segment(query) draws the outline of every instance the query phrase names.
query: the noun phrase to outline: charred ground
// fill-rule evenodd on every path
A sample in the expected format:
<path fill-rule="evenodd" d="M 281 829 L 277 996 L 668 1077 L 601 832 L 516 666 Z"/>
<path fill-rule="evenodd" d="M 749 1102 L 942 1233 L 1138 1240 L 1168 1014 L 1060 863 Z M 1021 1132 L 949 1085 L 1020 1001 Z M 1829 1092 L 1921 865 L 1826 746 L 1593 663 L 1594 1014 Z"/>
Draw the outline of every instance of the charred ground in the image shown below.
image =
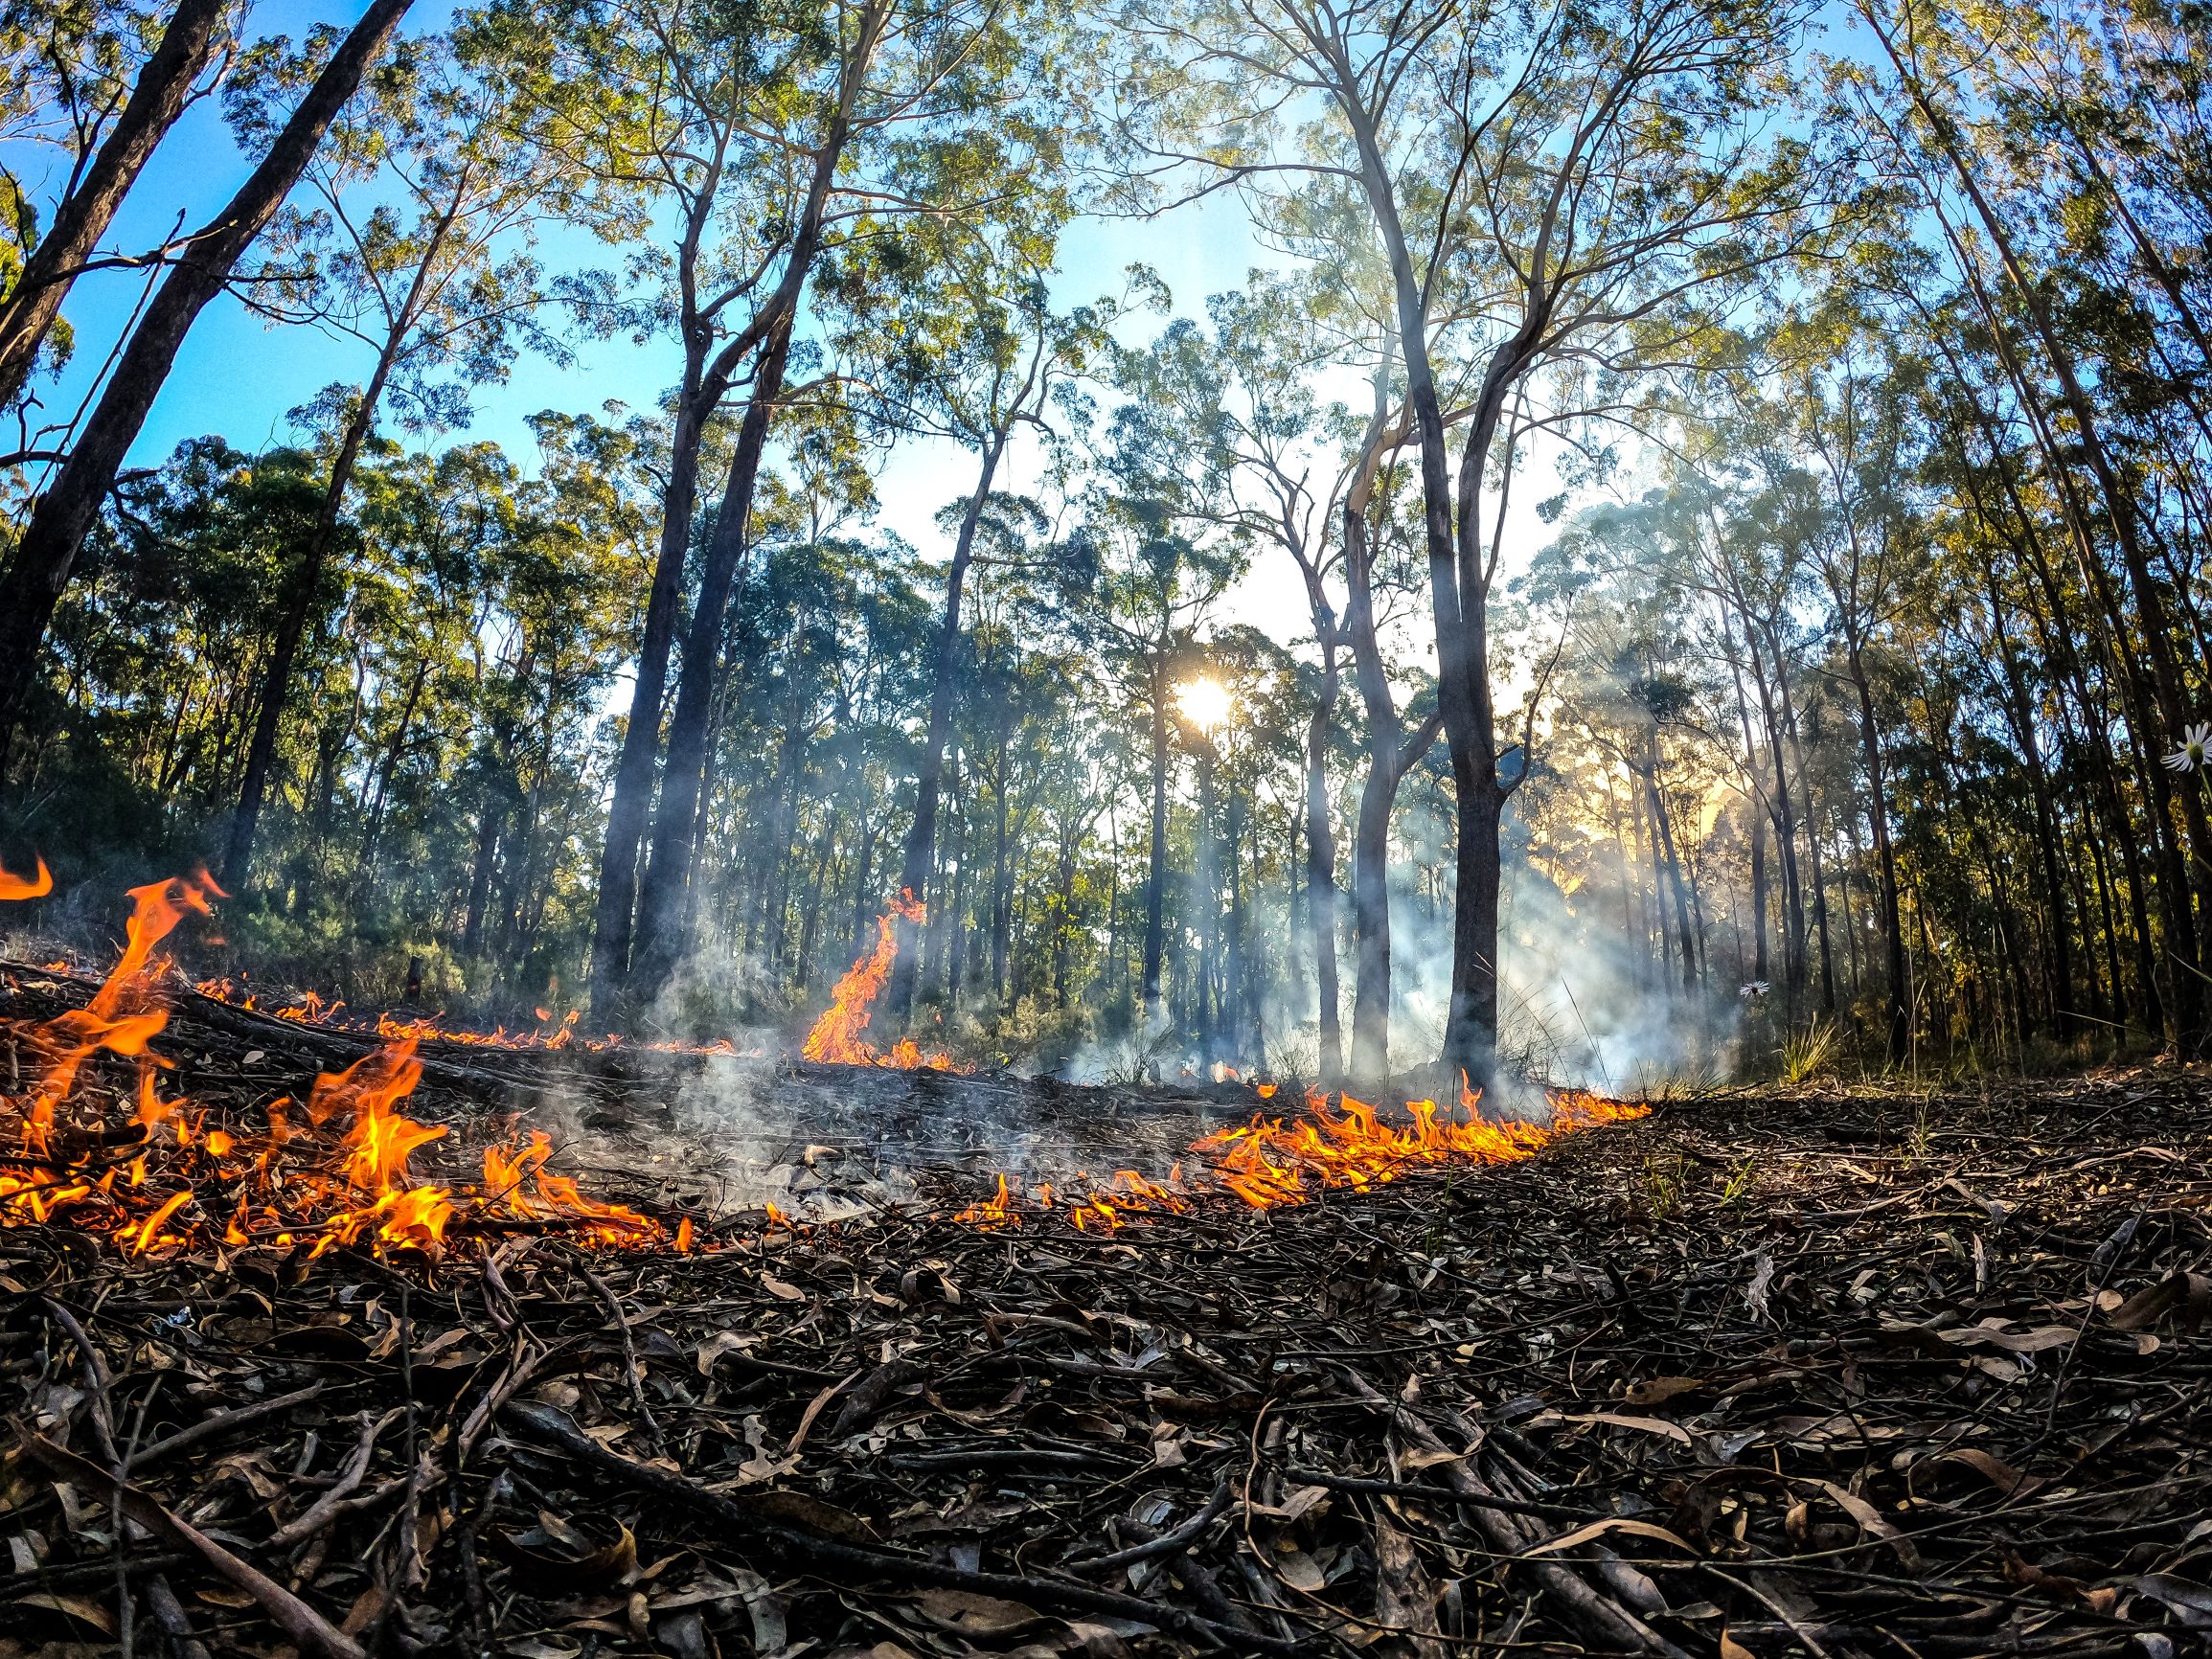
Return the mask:
<path fill-rule="evenodd" d="M 439 1258 L 203 1252 L 134 1261 L 59 1227 L 0 1231 L 0 1373 L 21 1438 L 7 1461 L 5 1642 L 115 1647 L 120 1575 L 144 1650 L 559 1652 L 1140 1655 L 1207 1649 L 1818 1654 L 2188 1651 L 2212 1619 L 2205 1504 L 2207 1091 L 2193 1076 L 2146 1072 L 1937 1095 L 1834 1090 L 1681 1102 L 1500 1169 L 1438 1171 L 1264 1213 L 1223 1199 L 1099 1238 L 1047 1214 L 992 1232 L 954 1219 L 978 1193 L 973 1173 L 915 1170 L 912 1199 L 827 1224 L 762 1227 L 759 1212 L 707 1216 L 694 1255 L 585 1248 L 556 1226 L 468 1241 Z M 190 1024 L 176 1026 L 200 1097 L 330 1059 Z M 514 1102 L 523 1058 L 431 1055 L 422 1093 L 443 1111 Z M 677 1175 L 638 1172 L 614 1196 L 663 1210 L 699 1201 Z M 110 1509 L 118 1494 L 137 1526 L 118 1562 Z M 834 1073 L 787 1079 L 834 1100 Z"/>

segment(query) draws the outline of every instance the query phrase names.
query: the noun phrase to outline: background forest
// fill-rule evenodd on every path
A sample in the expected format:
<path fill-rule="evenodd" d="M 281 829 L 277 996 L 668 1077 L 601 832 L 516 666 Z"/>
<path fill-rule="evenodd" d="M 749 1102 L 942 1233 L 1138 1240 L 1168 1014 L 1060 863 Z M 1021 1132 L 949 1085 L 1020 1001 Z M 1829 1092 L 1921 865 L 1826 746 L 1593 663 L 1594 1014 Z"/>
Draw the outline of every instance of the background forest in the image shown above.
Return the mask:
<path fill-rule="evenodd" d="M 1375 1079 L 1438 1058 L 1625 1087 L 1661 1072 L 2051 1067 L 2126 1050 L 2201 1055 L 2212 1029 L 2212 832 L 2201 767 L 2212 717 L 2212 117 L 2201 6 L 1579 0 L 1405 9 L 1372 0 L 505 0 L 478 10 L 383 0 L 331 21 L 237 0 L 38 0 L 0 19 L 0 396 L 11 413 L 0 618 L 0 862 L 56 870 L 43 933 L 91 929 L 121 887 L 202 861 L 222 880 L 231 970 L 370 1006 L 419 995 L 455 1019 L 782 1043 L 821 1004 L 901 889 L 920 898 L 881 1014 L 969 1058 L 1117 1074 L 1216 1063 Z M 210 434 L 149 452 L 143 434 L 196 320 L 239 306 L 281 335 L 342 347 L 344 378 L 302 374 L 281 443 Z M 218 112 L 243 156 L 236 195 L 143 246 L 116 229 L 148 158 Z M 1264 255 L 1241 288 L 1174 293 L 1148 265 L 1075 257 L 1101 222 L 1168 240 L 1230 201 Z M 610 403 L 575 363 L 607 344 L 668 356 L 652 398 Z M 574 387 L 504 446 L 479 421 L 524 372 Z M 130 288 L 81 325 L 75 285 Z"/>

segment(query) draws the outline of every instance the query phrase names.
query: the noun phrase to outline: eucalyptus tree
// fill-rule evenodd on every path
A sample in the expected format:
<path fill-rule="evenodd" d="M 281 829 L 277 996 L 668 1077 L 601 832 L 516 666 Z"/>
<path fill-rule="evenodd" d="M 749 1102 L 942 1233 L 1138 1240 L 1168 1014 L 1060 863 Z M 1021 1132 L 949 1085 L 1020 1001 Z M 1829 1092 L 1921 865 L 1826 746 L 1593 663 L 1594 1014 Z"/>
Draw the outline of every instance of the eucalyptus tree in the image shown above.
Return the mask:
<path fill-rule="evenodd" d="M 2119 683 L 2128 741 L 2143 792 L 2165 936 L 2158 996 L 2181 1052 L 2198 1053 L 2211 1037 L 2202 981 L 2205 930 L 2212 918 L 2212 819 L 2201 789 L 2177 785 L 2153 757 L 2191 730 L 2207 695 L 2205 677 L 2178 647 L 2192 611 L 2180 574 L 2201 508 L 2197 485 L 2208 445 L 2200 323 L 2188 283 L 2164 255 L 2165 239 L 2202 214 L 2187 158 L 2203 150 L 2201 113 L 2172 94 L 2189 57 L 2155 22 L 2108 10 L 2092 31 L 2074 18 L 2044 20 L 2009 6 L 1972 16 L 1905 0 L 1890 6 L 1867 0 L 1855 8 L 1874 38 L 1878 67 L 1837 77 L 1886 163 L 1917 188 L 1941 251 L 1990 342 L 2008 401 L 2027 427 Z M 2138 215 L 2121 179 L 2148 174 L 2178 187 Z M 2166 149 L 2165 162 L 2144 160 L 2151 145 Z"/>
<path fill-rule="evenodd" d="M 641 851 L 651 812 L 669 676 L 693 546 L 702 452 L 711 424 L 735 387 L 759 374 L 756 359 L 776 339 L 787 354 L 790 316 L 813 244 L 817 242 L 857 96 L 882 34 L 889 7 L 872 3 L 854 15 L 801 0 L 733 9 L 691 0 L 603 0 L 568 8 L 518 0 L 492 8 L 486 21 L 529 66 L 532 96 L 546 116 L 531 132 L 580 182 L 576 215 L 606 241 L 627 250 L 623 275 L 604 274 L 582 315 L 607 332 L 674 335 L 682 358 L 669 404 L 670 430 L 659 538 L 600 862 L 592 956 L 592 1014 L 601 1023 L 615 1018 L 633 955 Z"/>
<path fill-rule="evenodd" d="M 1774 130 L 1791 53 L 1808 8 L 1718 0 L 1655 8 L 1629 0 L 1565 0 L 1539 9 L 1405 9 L 1378 0 L 1252 8 L 1202 0 L 1143 4 L 1125 130 L 1146 156 L 1264 192 L 1281 177 L 1344 178 L 1363 194 L 1390 273 L 1395 329 L 1418 454 L 1443 721 L 1455 779 L 1457 841 L 1452 994 L 1442 1058 L 1480 1081 L 1495 1061 L 1500 818 L 1516 772 L 1501 772 L 1487 605 L 1501 553 L 1510 483 L 1528 433 L 1619 409 L 1633 371 L 1676 357 L 1715 309 L 1799 239 L 1801 145 Z M 1467 365 L 1466 406 L 1455 476 L 1438 362 Z M 1201 127 L 1220 136 L 1201 148 L 1184 137 Z"/>
<path fill-rule="evenodd" d="M 1243 536 L 1220 531 L 1219 473 L 1191 474 L 1181 462 L 1187 436 L 1174 407 L 1133 396 L 1115 408 L 1098 450 L 1096 482 L 1083 501 L 1083 518 L 1062 547 L 1055 565 L 1065 602 L 1123 693 L 1145 713 L 1149 827 L 1140 998 L 1148 1021 L 1160 1022 L 1169 846 L 1169 787 L 1179 676 L 1193 662 L 1197 631 L 1249 558 Z M 1175 330 L 1145 349 L 1125 352 L 1116 378 L 1131 390 L 1156 378 L 1182 345 Z"/>
<path fill-rule="evenodd" d="M 667 94 L 703 118 L 699 144 L 672 132 L 631 151 L 619 182 L 680 175 L 686 210 L 665 312 L 696 341 L 703 327 L 710 338 L 687 359 L 686 402 L 697 425 L 741 379 L 747 393 L 690 606 L 656 807 L 651 798 L 669 654 L 677 632 L 696 476 L 673 478 L 668 516 L 604 854 L 593 975 L 595 1007 L 611 1012 L 633 968 L 642 968 L 641 995 L 674 966 L 688 935 L 719 655 L 729 605 L 744 558 L 763 462 L 793 359 L 803 298 L 822 253 L 902 214 L 978 212 L 1020 187 L 1052 119 L 1038 116 L 1039 81 L 1016 70 L 1043 49 L 1048 20 L 1022 12 L 1014 0 L 870 0 L 847 9 L 796 1 L 735 13 L 714 7 L 678 14 L 608 6 L 591 51 L 612 55 L 649 133 L 664 132 L 651 112 Z M 702 43 L 707 72 L 673 86 L 663 80 L 671 15 Z M 684 290 L 697 282 L 699 245 L 712 232 L 726 276 L 711 315 Z M 640 886 L 637 852 L 650 820 L 654 852 L 650 877 Z M 587 76 L 577 97 L 588 103 L 599 92 Z M 679 408 L 678 456 L 689 443 Z"/>
<path fill-rule="evenodd" d="M 1927 538 L 1909 490 L 1918 464 L 1914 384 L 1921 366 L 1872 338 L 1869 320 L 1845 305 L 1831 305 L 1793 322 L 1777 344 L 1801 366 L 1791 381 L 1790 403 L 1797 415 L 1796 437 L 1822 489 L 1825 525 L 1813 549 L 1857 704 L 1871 845 L 1874 851 L 1885 954 L 1885 1056 L 1893 1067 L 1907 1062 L 1912 1035 L 1905 947 L 1882 738 L 1868 659 L 1890 624 L 1917 596 L 1916 573 L 1927 569 Z"/>
<path fill-rule="evenodd" d="M 168 249 L 138 256 L 96 256 L 100 242 L 146 163 L 178 118 L 219 80 L 237 43 L 230 28 L 231 0 L 178 0 L 174 7 L 44 0 L 11 8 L 0 42 L 0 142 L 53 150 L 62 164 L 60 184 L 44 203 L 13 168 L 0 167 L 7 211 L 0 222 L 0 409 L 15 408 L 23 439 L 13 462 L 35 460 L 27 410 L 17 407 L 77 276 L 103 264 L 157 264 Z"/>
<path fill-rule="evenodd" d="M 1110 349 L 1111 327 L 1135 306 L 1164 304 L 1164 292 L 1140 267 L 1122 295 L 1057 311 L 1047 286 L 1059 237 L 1074 200 L 1045 156 L 1036 157 L 1046 169 L 1037 187 L 981 213 L 946 216 L 916 215 L 853 238 L 825 261 L 818 303 L 843 374 L 855 382 L 868 421 L 885 437 L 951 440 L 977 456 L 976 481 L 950 517 L 951 550 L 933 655 L 930 698 L 918 764 L 914 804 L 898 874 L 898 890 L 919 896 L 927 888 L 935 858 L 945 752 L 958 687 L 963 598 L 985 512 L 1017 433 L 1030 427 L 1048 448 L 1058 443 L 1050 420 Z M 904 1017 L 914 994 L 916 960 L 914 924 L 904 920 L 885 1006 L 894 1017 Z"/>
<path fill-rule="evenodd" d="M 518 104 L 507 63 L 479 34 L 411 39 L 333 128 L 306 171 L 303 205 L 285 209 L 264 236 L 262 267 L 249 276 L 249 305 L 277 326 L 310 326 L 369 354 L 365 380 L 341 392 L 323 506 L 314 533 L 285 580 L 285 605 L 273 638 L 222 869 L 233 892 L 244 889 L 302 637 L 322 574 L 341 534 L 341 516 L 362 450 L 389 407 L 402 429 L 419 435 L 465 426 L 471 415 L 470 389 L 506 382 L 520 350 L 534 349 L 559 364 L 573 360 L 563 341 L 540 323 L 550 287 L 534 247 L 536 226 L 562 210 L 564 178 L 544 149 L 515 141 L 531 118 Z M 232 89 L 238 124 L 252 142 L 273 125 L 272 104 L 308 73 L 311 59 L 262 54 L 250 83 Z"/>
<path fill-rule="evenodd" d="M 406 12 L 412 0 L 373 0 L 358 21 L 341 36 L 322 31 L 315 40 L 320 66 L 249 175 L 222 210 L 185 243 L 118 352 L 114 371 L 77 440 L 34 508 L 0 580 L 0 764 L 35 685 L 48 624 L 82 546 L 194 320 L 229 281 L 238 262 L 277 211 Z"/>

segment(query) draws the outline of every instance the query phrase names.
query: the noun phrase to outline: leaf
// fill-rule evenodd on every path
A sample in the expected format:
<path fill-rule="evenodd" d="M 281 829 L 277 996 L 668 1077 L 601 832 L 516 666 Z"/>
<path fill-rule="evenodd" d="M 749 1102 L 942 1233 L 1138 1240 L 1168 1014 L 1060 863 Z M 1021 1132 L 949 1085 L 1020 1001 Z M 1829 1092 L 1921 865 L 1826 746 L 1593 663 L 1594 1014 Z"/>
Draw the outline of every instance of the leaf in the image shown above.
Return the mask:
<path fill-rule="evenodd" d="M 1753 1653 L 1733 1638 L 1724 1628 L 1718 1637 L 1718 1650 L 1720 1659 L 1757 1659 Z"/>
<path fill-rule="evenodd" d="M 1624 1396 L 1628 1403 L 1644 1406 L 1655 1405 L 1679 1396 L 1704 1389 L 1707 1385 L 1705 1379 L 1687 1376 L 1661 1376 L 1631 1384 Z"/>
<path fill-rule="evenodd" d="M 949 1588 L 934 1588 L 921 1591 L 915 1602 L 924 1619 L 944 1629 L 969 1636 L 1004 1636 L 1041 1623 L 1041 1615 L 1024 1603 Z"/>
<path fill-rule="evenodd" d="M 2127 1299 L 2109 1313 L 2110 1325 L 2119 1331 L 2136 1331 L 2156 1324 L 2166 1313 L 2178 1307 L 2185 1309 L 2185 1321 L 2190 1330 L 2200 1329 L 2212 1310 L 2212 1278 L 2182 1270 Z"/>
<path fill-rule="evenodd" d="M 795 1457 L 804 1445 L 816 1420 L 831 1399 L 862 1375 L 862 1369 L 855 1369 L 840 1379 L 826 1386 L 811 1398 L 785 1449 L 786 1457 Z"/>
<path fill-rule="evenodd" d="M 2139 1592 L 2158 1602 L 2172 1611 L 2186 1628 L 2212 1631 L 2212 1589 L 2170 1575 L 2155 1574 L 2137 1577 L 2131 1581 Z"/>
<path fill-rule="evenodd" d="M 1376 1614 L 1380 1623 L 1414 1633 L 1414 1651 L 1425 1656 L 1442 1651 L 1440 1645 L 1430 1640 L 1437 1631 L 1435 1606 L 1437 1592 L 1410 1541 L 1379 1513 L 1372 1528 L 1377 1568 Z"/>
<path fill-rule="evenodd" d="M 745 1352 L 758 1346 L 760 1339 L 755 1334 L 724 1329 L 699 1347 L 696 1356 L 696 1365 L 699 1375 L 710 1376 L 717 1363 L 723 1354 L 731 1352 Z"/>
<path fill-rule="evenodd" d="M 1754 1271 L 1745 1290 L 1746 1301 L 1759 1318 L 1768 1320 L 1768 1292 L 1775 1271 L 1775 1261 L 1769 1252 L 1761 1249 L 1754 1258 Z"/>
<path fill-rule="evenodd" d="M 1470 1454 L 1464 1452 L 1456 1453 L 1439 1448 L 1435 1449 L 1411 1449 L 1401 1454 L 1398 1465 L 1402 1472 L 1415 1472 L 1435 1466 L 1464 1463 Z"/>
<path fill-rule="evenodd" d="M 1302 1592 L 1316 1593 L 1325 1588 L 1326 1579 L 1322 1569 L 1312 1557 L 1304 1551 L 1294 1548 L 1277 1551 L 1272 1566 L 1286 1582 Z"/>
<path fill-rule="evenodd" d="M 62 1614 L 111 1637 L 117 1633 L 112 1615 L 103 1607 L 88 1600 L 56 1592 L 36 1591 L 14 1599 L 11 1604 L 15 1606 L 40 1607 Z"/>
<path fill-rule="evenodd" d="M 1686 1446 L 1696 1446 L 1695 1438 L 1679 1424 L 1657 1419 L 1608 1412 L 1583 1414 L 1562 1414 L 1561 1420 L 1578 1423 L 1601 1423 L 1662 1436 L 1676 1440 Z"/>
<path fill-rule="evenodd" d="M 1904 1537 L 1897 1527 L 1886 1519 L 1872 1503 L 1834 1482 L 1815 1478 L 1812 1483 L 1828 1495 L 1868 1533 L 1889 1543 L 1903 1565 L 1909 1571 L 1918 1573 L 1922 1560 L 1910 1540 Z"/>
<path fill-rule="evenodd" d="M 1936 1332 L 1940 1340 L 1954 1347 L 1989 1345 L 2016 1353 L 2035 1353 L 2074 1343 L 2081 1334 L 2079 1327 L 2057 1325 L 2041 1327 L 2025 1332 L 2009 1331 L 1984 1325 Z"/>
<path fill-rule="evenodd" d="M 760 1282 L 763 1287 L 775 1297 L 787 1302 L 805 1302 L 808 1298 L 805 1291 L 763 1270 L 760 1276 Z"/>
<path fill-rule="evenodd" d="M 1690 1545 L 1676 1534 L 1655 1524 L 1619 1516 L 1608 1516 L 1589 1523 L 1562 1535 L 1547 1540 L 1520 1553 L 1523 1558 L 1532 1558 L 1574 1548 L 1593 1538 L 1611 1533 L 1620 1532 L 1650 1538 L 1675 1546 L 1689 1554 L 1694 1553 Z"/>
<path fill-rule="evenodd" d="M 779 1489 L 758 1494 L 751 1500 L 753 1509 L 763 1516 L 822 1537 L 852 1544 L 872 1544 L 880 1540 L 865 1520 L 849 1511 L 805 1492 Z"/>
<path fill-rule="evenodd" d="M 2045 1484 L 2041 1478 L 2028 1476 L 1995 1455 L 1977 1448 L 1956 1448 L 1943 1453 L 1934 1461 L 1941 1463 L 1955 1463 L 1978 1472 L 2002 1494 L 2012 1497 Z"/>

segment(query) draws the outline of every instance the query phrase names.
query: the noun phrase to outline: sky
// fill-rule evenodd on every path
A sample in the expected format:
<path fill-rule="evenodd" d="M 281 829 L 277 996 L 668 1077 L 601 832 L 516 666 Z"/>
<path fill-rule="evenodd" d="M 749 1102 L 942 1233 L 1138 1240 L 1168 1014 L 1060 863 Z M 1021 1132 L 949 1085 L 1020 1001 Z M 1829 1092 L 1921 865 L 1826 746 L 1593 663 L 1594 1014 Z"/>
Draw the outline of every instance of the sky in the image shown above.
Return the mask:
<path fill-rule="evenodd" d="M 184 439 L 215 434 L 249 452 L 292 437 L 289 412 L 333 382 L 357 384 L 367 375 L 367 348 L 299 327 L 271 329 L 227 294 L 200 314 L 127 460 L 128 466 L 157 466 Z M 1149 220 L 1085 218 L 1064 235 L 1056 293 L 1068 305 L 1122 290 L 1129 264 L 1147 263 L 1167 283 L 1176 314 L 1202 316 L 1205 296 L 1243 285 L 1254 266 L 1281 267 L 1285 260 L 1259 242 L 1239 199 L 1223 191 Z M 565 369 L 525 352 L 505 384 L 479 390 L 471 426 L 432 442 L 492 440 L 527 467 L 536 452 L 527 419 L 538 411 L 597 412 L 608 401 L 651 408 L 675 381 L 680 358 L 673 340 L 595 339 L 577 330 L 570 338 L 576 361 Z M 150 161 L 117 217 L 107 246 L 139 250 L 209 217 L 235 190 L 249 170 L 212 99 L 189 111 Z M 877 522 L 933 557 L 949 552 L 934 514 L 966 489 L 975 464 L 956 444 L 944 440 L 901 443 L 878 475 Z M 77 282 L 63 313 L 76 330 L 77 353 L 57 383 L 42 392 L 50 417 L 67 416 L 85 398 L 148 288 L 145 273 L 104 270 Z M 1250 625 L 1293 647 L 1310 632 L 1304 598 L 1284 555 L 1263 556 L 1225 600 L 1220 621 Z M 320 22 L 350 23 L 359 7 L 314 0 L 259 0 L 249 25 L 254 34 L 297 34 Z M 559 227 L 540 248 L 550 264 L 617 264 L 621 251 Z M 1034 437 L 1023 437 L 1000 486 L 1018 490 L 1035 479 L 1038 463 Z M 1510 539 L 1522 557 L 1548 537 L 1531 515 Z M 451 8 L 436 4 L 410 15 L 409 34 L 442 25 Z M 1147 315 L 1124 331 L 1132 344 L 1169 320 Z M 1552 492 L 1548 476 L 1515 493 L 1524 503 Z M 35 170 L 24 182 L 37 194 Z"/>

